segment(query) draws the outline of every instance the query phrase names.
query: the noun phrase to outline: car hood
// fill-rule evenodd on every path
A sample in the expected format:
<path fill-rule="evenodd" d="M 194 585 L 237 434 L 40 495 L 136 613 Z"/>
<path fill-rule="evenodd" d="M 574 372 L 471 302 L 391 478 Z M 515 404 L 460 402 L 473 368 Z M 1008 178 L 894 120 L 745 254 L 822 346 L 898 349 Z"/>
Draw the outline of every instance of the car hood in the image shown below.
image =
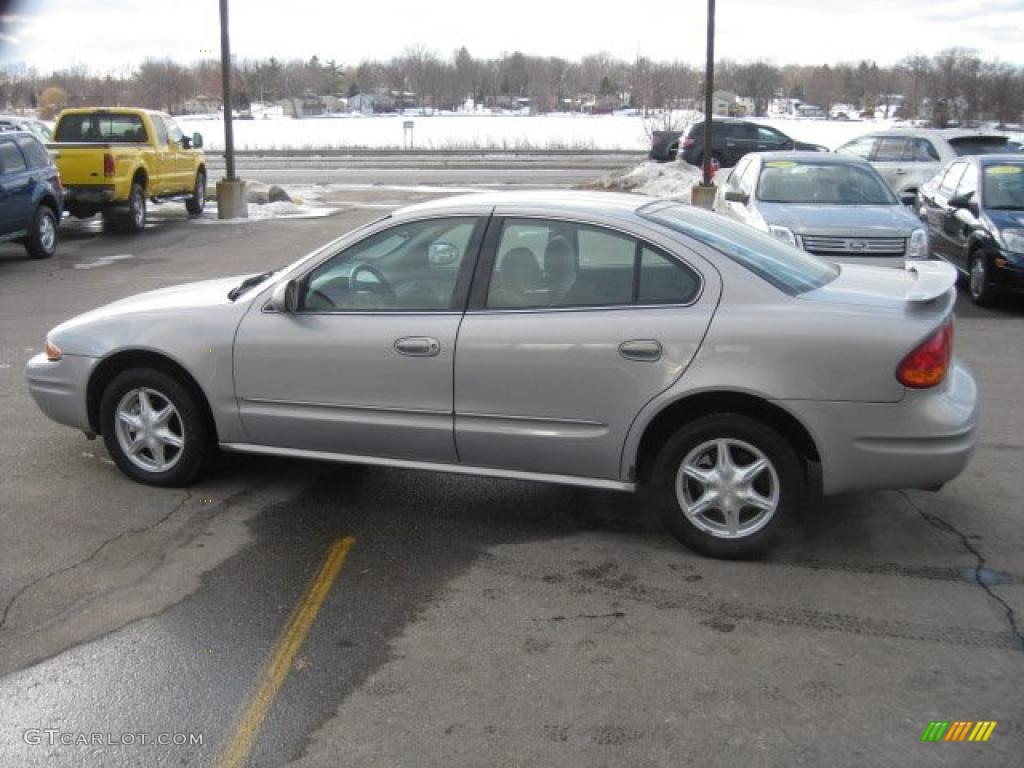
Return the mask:
<path fill-rule="evenodd" d="M 999 230 L 1010 228 L 1024 228 L 1024 210 L 998 210 L 986 209 L 984 212 L 994 227 Z"/>
<path fill-rule="evenodd" d="M 249 275 L 240 275 L 178 285 L 146 292 L 113 302 L 75 317 L 57 326 L 50 332 L 49 337 L 68 354 L 99 356 L 122 346 L 143 345 L 142 340 L 152 335 L 160 328 L 174 327 L 180 330 L 199 319 L 201 325 L 230 315 L 239 319 L 248 307 L 250 299 L 268 285 L 269 281 L 251 289 L 236 303 L 227 298 L 227 293 Z"/>
<path fill-rule="evenodd" d="M 902 205 L 836 205 L 790 204 L 758 202 L 757 208 L 767 224 L 788 227 L 797 234 L 825 234 L 851 236 L 907 236 L 915 229 L 922 227 L 921 221 Z"/>

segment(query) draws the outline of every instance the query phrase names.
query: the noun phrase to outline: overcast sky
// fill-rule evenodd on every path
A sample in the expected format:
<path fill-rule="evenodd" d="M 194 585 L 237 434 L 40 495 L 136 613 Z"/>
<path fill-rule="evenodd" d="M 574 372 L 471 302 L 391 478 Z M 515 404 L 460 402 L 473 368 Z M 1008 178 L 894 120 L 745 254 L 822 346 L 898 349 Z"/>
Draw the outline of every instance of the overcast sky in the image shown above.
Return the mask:
<path fill-rule="evenodd" d="M 231 0 L 232 51 L 239 57 L 307 58 L 313 54 L 347 63 L 399 54 L 409 45 L 422 44 L 445 56 L 464 43 L 474 56 L 487 57 L 513 51 L 575 58 L 601 50 L 630 60 L 639 53 L 652 58 L 698 63 L 704 59 L 705 0 L 638 0 L 628 3 L 610 3 L 599 0 L 517 0 L 495 3 L 464 0 L 387 0 L 355 2 L 324 0 Z M 718 0 L 716 48 L 717 58 L 768 59 L 777 63 L 815 63 L 872 59 L 886 65 L 914 52 L 934 53 L 951 46 L 974 48 L 984 57 L 1024 64 L 1024 0 Z M 185 62 L 219 55 L 218 2 L 211 0 L 15 0 L 4 19 L 0 62 L 23 62 L 43 72 L 80 63 L 99 71 L 126 71 L 148 56 L 169 57 Z"/>

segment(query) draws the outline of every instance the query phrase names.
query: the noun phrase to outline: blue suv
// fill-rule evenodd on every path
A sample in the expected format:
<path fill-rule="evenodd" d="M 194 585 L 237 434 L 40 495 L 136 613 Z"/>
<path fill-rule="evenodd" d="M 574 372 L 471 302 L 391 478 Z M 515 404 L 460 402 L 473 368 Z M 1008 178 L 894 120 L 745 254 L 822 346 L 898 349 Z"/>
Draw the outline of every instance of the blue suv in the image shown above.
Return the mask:
<path fill-rule="evenodd" d="M 39 259 L 52 257 L 56 251 L 58 238 L 57 231 L 63 204 L 63 193 L 58 172 L 49 153 L 36 137 L 25 131 L 0 132 L 0 242 L 13 241 L 23 244 L 30 256 Z"/>

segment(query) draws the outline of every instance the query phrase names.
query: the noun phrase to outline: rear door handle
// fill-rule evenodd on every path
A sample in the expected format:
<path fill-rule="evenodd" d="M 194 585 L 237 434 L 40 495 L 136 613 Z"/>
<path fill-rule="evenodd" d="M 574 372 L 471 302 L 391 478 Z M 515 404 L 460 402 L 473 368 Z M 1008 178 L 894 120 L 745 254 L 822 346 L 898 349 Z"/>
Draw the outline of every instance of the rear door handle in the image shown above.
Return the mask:
<path fill-rule="evenodd" d="M 654 362 L 660 359 L 662 354 L 662 346 L 657 340 L 644 339 L 640 340 L 632 340 L 626 341 L 619 345 L 619 354 L 627 360 L 643 362 Z"/>
<path fill-rule="evenodd" d="M 902 168 L 898 168 L 893 172 L 897 175 L 904 175 L 908 172 L 904 169 Z"/>
<path fill-rule="evenodd" d="M 406 337 L 398 339 L 394 343 L 394 348 L 396 352 L 405 356 L 426 357 L 430 357 L 438 355 L 440 350 L 440 344 L 437 339 L 430 337 Z"/>

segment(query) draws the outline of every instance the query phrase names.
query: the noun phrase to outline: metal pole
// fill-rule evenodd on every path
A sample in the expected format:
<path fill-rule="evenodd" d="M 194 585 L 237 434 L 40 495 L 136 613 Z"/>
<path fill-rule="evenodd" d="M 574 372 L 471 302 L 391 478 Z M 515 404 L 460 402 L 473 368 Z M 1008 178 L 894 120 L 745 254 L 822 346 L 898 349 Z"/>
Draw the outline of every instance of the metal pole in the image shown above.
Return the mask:
<path fill-rule="evenodd" d="M 707 51 L 705 85 L 705 115 L 703 145 L 703 184 L 709 187 L 712 183 L 712 124 L 714 73 L 714 32 L 715 0 L 708 0 L 707 39 L 706 53 Z"/>
<path fill-rule="evenodd" d="M 221 53 L 222 85 L 224 108 L 224 120 L 226 179 L 232 181 L 236 180 L 234 156 L 231 98 L 231 62 L 228 19 L 228 0 L 220 0 Z"/>

